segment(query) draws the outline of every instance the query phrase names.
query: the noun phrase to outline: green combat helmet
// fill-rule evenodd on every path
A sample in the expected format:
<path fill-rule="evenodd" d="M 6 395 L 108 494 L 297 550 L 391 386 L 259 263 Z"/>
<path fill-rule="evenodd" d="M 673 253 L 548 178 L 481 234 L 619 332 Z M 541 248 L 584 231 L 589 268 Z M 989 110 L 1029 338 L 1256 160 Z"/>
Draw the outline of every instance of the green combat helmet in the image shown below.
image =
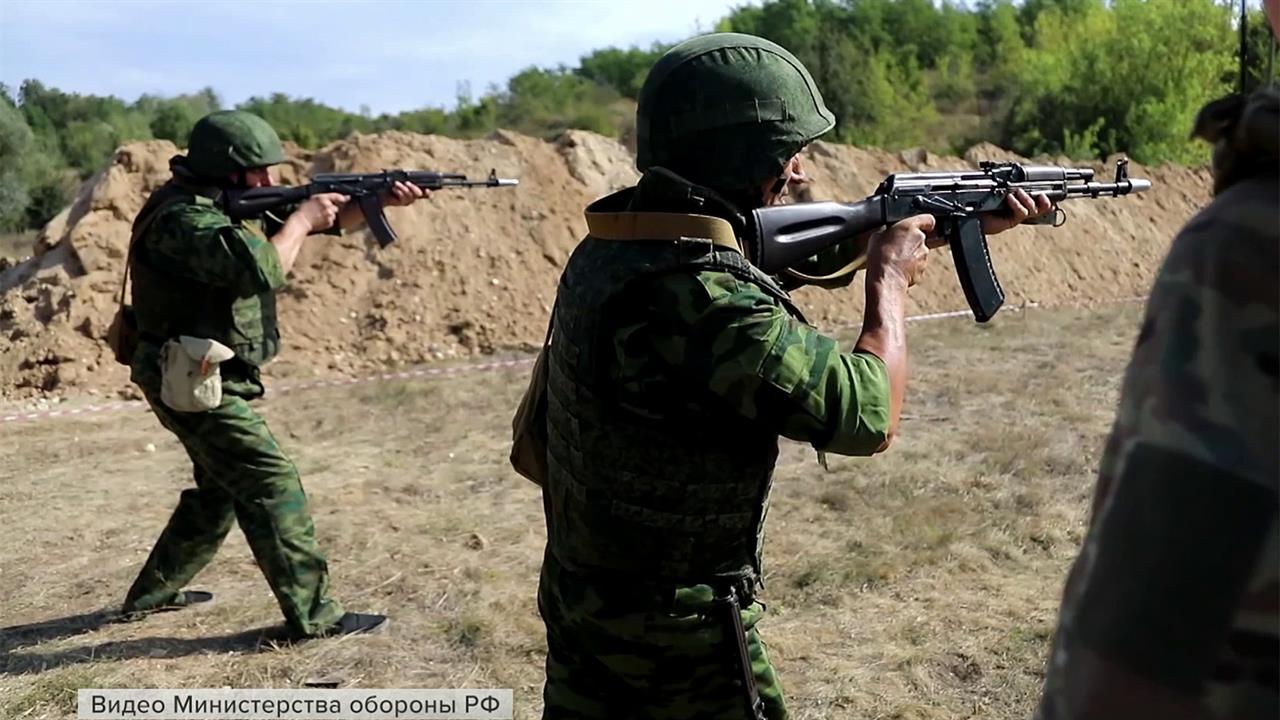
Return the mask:
<path fill-rule="evenodd" d="M 785 162 L 800 149 L 835 126 L 835 115 L 827 108 L 810 73 L 797 58 L 781 46 L 759 37 L 736 33 L 713 33 L 692 38 L 673 47 L 653 65 L 639 94 L 636 116 L 637 144 L 636 168 L 642 172 L 653 166 L 665 167 L 689 180 L 718 189 L 743 188 L 780 174 Z"/>
<path fill-rule="evenodd" d="M 244 111 L 231 110 L 213 112 L 200 119 L 192 129 L 188 142 L 187 164 L 191 171 L 202 177 L 220 179 L 243 170 L 279 164 L 285 160 L 281 142 L 275 130 L 262 118 Z"/>

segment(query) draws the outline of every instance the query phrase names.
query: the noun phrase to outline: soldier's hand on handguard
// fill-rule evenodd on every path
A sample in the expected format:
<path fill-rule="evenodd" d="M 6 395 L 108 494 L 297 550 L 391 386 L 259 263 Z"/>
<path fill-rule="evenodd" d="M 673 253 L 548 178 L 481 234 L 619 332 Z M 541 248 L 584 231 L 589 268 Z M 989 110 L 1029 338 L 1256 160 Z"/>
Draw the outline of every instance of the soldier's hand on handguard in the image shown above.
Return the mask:
<path fill-rule="evenodd" d="M 430 197 L 431 191 L 410 183 L 396 181 L 390 191 L 382 195 L 383 206 L 407 206 L 418 200 Z"/>
<path fill-rule="evenodd" d="M 342 208 L 350 199 L 347 195 L 336 193 L 321 193 L 313 196 L 301 204 L 290 217 L 299 217 L 309 228 L 309 233 L 316 233 L 330 228 L 335 223 Z"/>
<path fill-rule="evenodd" d="M 1008 230 L 1028 220 L 1040 217 L 1052 211 L 1052 204 L 1046 195 L 1042 193 L 1037 195 L 1034 200 L 1025 190 L 1018 189 L 1006 197 L 1007 212 L 1000 214 L 984 214 L 981 219 L 983 233 L 989 236 Z"/>
<path fill-rule="evenodd" d="M 932 215 L 922 214 L 907 218 L 873 234 L 868 247 L 867 268 L 869 273 L 882 274 L 887 273 L 899 276 L 906 281 L 907 288 L 913 286 L 923 274 L 927 260 L 928 250 L 926 240 L 932 232 L 936 221 Z"/>

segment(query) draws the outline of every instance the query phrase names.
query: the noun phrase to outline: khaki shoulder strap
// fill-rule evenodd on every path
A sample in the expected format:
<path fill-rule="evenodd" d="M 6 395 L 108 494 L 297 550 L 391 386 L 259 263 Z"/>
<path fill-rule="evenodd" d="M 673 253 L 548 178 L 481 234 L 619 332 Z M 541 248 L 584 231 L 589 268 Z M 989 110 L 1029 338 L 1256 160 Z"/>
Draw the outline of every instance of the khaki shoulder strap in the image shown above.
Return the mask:
<path fill-rule="evenodd" d="M 741 252 L 742 248 L 729 222 L 723 219 L 710 216 L 672 213 L 631 212 L 585 212 L 589 234 L 604 240 L 676 240 L 684 238 L 707 238 L 715 245 Z"/>
<path fill-rule="evenodd" d="M 118 300 L 118 308 L 123 308 L 128 280 L 132 255 L 137 241 L 159 215 L 163 209 L 183 198 L 176 196 L 167 199 L 159 203 L 143 217 L 139 218 L 133 227 L 126 255 L 126 260 Z"/>
<path fill-rule="evenodd" d="M 696 238 L 707 239 L 715 246 L 735 251 L 734 255 L 723 258 L 734 271 L 748 273 L 751 281 L 766 287 L 798 318 L 807 322 L 803 314 L 774 279 L 762 273 L 748 261 L 730 223 L 726 220 L 712 216 L 674 213 L 646 212 L 589 212 L 585 213 L 589 235 L 598 239 L 623 241 L 632 240 L 675 240 Z M 736 257 L 740 264 L 729 261 L 729 257 Z"/>

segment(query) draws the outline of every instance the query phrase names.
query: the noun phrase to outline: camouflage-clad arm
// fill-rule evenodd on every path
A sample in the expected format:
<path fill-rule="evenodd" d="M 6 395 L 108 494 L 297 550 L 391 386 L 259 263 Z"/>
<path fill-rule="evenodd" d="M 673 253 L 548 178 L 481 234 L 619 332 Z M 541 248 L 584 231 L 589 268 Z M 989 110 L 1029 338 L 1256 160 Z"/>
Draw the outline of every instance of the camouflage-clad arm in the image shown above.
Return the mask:
<path fill-rule="evenodd" d="M 1158 275 L 1125 380 L 1125 392 L 1118 424 L 1128 438 L 1187 455 L 1277 493 L 1280 468 L 1275 432 L 1278 422 L 1277 346 L 1278 308 L 1277 283 L 1277 246 L 1275 182 L 1239 185 L 1206 212 L 1193 219 L 1178 237 Z"/>
<path fill-rule="evenodd" d="M 1275 553 L 1278 511 L 1276 442 L 1280 408 L 1276 342 L 1280 329 L 1277 289 L 1280 244 L 1275 223 L 1276 182 L 1235 186 L 1189 224 L 1176 239 L 1155 283 L 1123 385 L 1119 411 L 1102 462 L 1089 534 L 1068 580 L 1038 718 L 1042 720 L 1115 719 L 1144 716 L 1175 719 L 1209 717 L 1200 697 L 1210 682 L 1233 683 L 1214 672 L 1234 622 L 1262 634 L 1275 633 L 1275 558 L 1264 553 Z M 1262 661 L 1274 669 L 1274 651 Z"/>
<path fill-rule="evenodd" d="M 705 271 L 697 274 L 672 274 L 655 281 L 648 294 L 648 323 L 620 329 L 616 344 L 619 368 L 656 354 L 669 373 L 681 379 L 682 383 L 749 419 L 764 421 L 784 437 L 812 444 L 817 449 L 845 455 L 870 455 L 877 451 L 886 439 L 889 423 L 889 382 L 885 364 L 872 354 L 841 352 L 837 342 L 791 317 L 779 303 L 754 284 L 722 272 Z"/>
<path fill-rule="evenodd" d="M 238 296 L 248 296 L 282 287 L 287 280 L 277 251 L 264 237 L 245 227 L 236 224 L 215 208 L 199 205 L 185 204 L 164 211 L 156 220 L 145 241 L 147 260 L 154 268 L 170 275 L 217 287 L 229 289 Z"/>

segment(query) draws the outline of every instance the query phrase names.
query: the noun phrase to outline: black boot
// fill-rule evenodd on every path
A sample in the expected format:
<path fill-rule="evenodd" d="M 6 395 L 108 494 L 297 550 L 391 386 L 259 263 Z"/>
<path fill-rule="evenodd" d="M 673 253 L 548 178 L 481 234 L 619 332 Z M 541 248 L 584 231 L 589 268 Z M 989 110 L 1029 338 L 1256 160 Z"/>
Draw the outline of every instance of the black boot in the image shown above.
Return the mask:
<path fill-rule="evenodd" d="M 179 610 L 193 605 L 211 602 L 215 596 L 211 593 L 206 591 L 190 590 L 179 591 L 177 596 L 170 602 L 156 607 L 140 610 L 133 610 L 123 609 L 115 622 L 130 622 L 137 621 L 156 613 Z"/>
<path fill-rule="evenodd" d="M 379 632 L 385 628 L 389 619 L 384 615 L 346 612 L 336 624 L 318 634 L 318 637 L 329 637 L 353 634 L 362 634 Z"/>
<path fill-rule="evenodd" d="M 286 630 L 282 636 L 278 636 L 277 642 L 292 643 L 303 642 L 311 640 L 357 634 L 370 634 L 379 632 L 385 628 L 389 619 L 384 615 L 347 612 L 337 622 L 325 628 L 308 635 L 295 630 Z"/>

